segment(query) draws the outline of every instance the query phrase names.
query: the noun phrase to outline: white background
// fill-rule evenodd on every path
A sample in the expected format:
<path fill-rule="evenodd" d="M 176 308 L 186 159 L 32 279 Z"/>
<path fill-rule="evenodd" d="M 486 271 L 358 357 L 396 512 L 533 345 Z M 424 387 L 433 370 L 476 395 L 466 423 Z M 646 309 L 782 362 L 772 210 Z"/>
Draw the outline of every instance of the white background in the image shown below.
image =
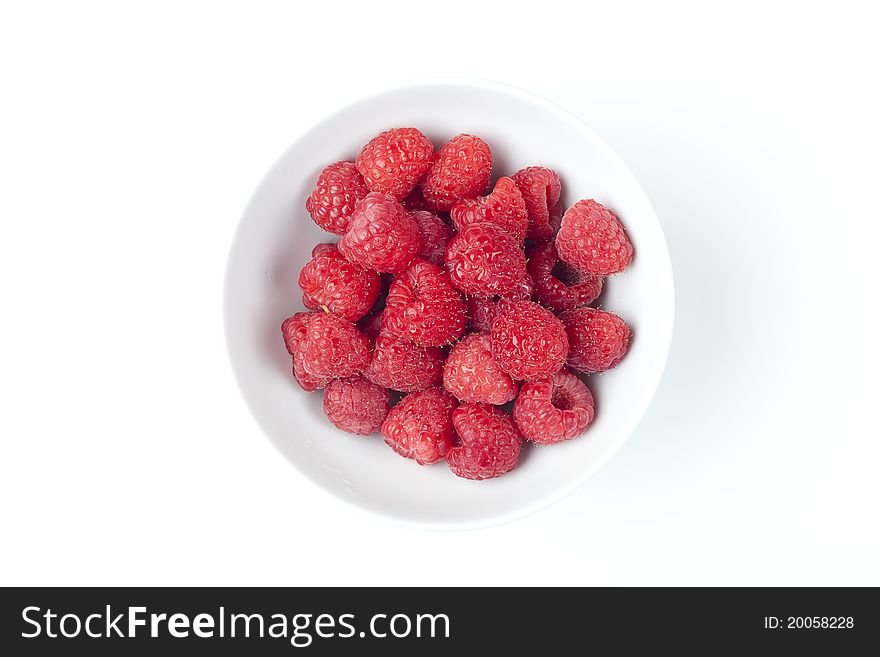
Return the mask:
<path fill-rule="evenodd" d="M 0 552 L 0 584 L 406 584 L 880 584 L 878 512 L 880 452 L 877 325 L 880 152 L 877 20 L 866 3 L 669 3 L 481 2 L 7 3 L 0 4 L 0 328 Z M 463 533 L 417 532 L 383 524 L 336 501 L 300 477 L 260 433 L 241 400 L 228 365 L 220 316 L 225 257 L 240 213 L 264 172 L 296 136 L 343 103 L 412 78 L 434 74 L 478 76 L 530 89 L 576 112 L 623 156 L 651 195 L 666 232 L 675 269 L 677 304 L 676 331 L 666 375 L 642 424 L 617 456 L 582 489 L 544 512 L 502 527 Z"/>

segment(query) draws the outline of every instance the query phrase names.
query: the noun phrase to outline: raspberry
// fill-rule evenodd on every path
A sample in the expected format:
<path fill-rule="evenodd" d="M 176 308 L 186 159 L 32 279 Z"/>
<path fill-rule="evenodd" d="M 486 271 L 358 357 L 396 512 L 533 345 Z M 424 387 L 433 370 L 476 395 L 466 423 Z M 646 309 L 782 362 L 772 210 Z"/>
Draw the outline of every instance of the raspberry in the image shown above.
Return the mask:
<path fill-rule="evenodd" d="M 353 323 L 338 316 L 330 314 L 314 313 L 309 319 L 306 327 L 305 336 L 298 344 L 297 353 L 302 353 L 302 366 L 305 372 L 315 377 L 344 378 L 361 372 L 369 361 L 369 341 Z"/>
<path fill-rule="evenodd" d="M 304 354 L 302 351 L 296 351 L 293 355 L 292 361 L 294 377 L 302 389 L 308 392 L 312 392 L 317 389 L 325 387 L 334 378 L 327 376 L 315 376 L 306 371 L 303 364 Z"/>
<path fill-rule="evenodd" d="M 421 260 L 416 260 L 397 277 L 390 288 L 384 313 L 385 326 L 390 333 L 410 340 L 420 345 L 437 347 L 451 343 L 459 338 L 464 331 L 467 320 L 467 308 L 458 291 L 453 287 L 447 274 L 435 264 Z"/>
<path fill-rule="evenodd" d="M 565 209 L 562 203 L 557 203 L 550 211 L 550 222 L 551 238 L 557 234 L 560 228 Z"/>
<path fill-rule="evenodd" d="M 380 283 L 378 274 L 374 271 L 365 269 L 359 265 L 349 262 L 331 245 L 327 248 L 318 250 L 318 254 L 300 270 L 298 283 L 304 294 L 304 304 L 311 308 L 315 305 L 327 312 L 331 312 L 351 321 L 355 321 L 364 316 L 373 306 L 379 294 Z"/>
<path fill-rule="evenodd" d="M 357 157 L 356 166 L 370 191 L 394 196 L 397 200 L 401 200 L 411 192 L 429 169 L 433 160 L 434 148 L 431 142 L 416 128 L 396 128 L 379 134 L 365 145 Z"/>
<path fill-rule="evenodd" d="M 423 211 L 430 211 L 427 201 L 425 199 L 420 186 L 417 185 L 410 194 L 401 201 L 401 205 L 410 212 Z"/>
<path fill-rule="evenodd" d="M 420 465 L 428 465 L 443 459 L 453 443 L 454 435 L 451 416 L 458 403 L 451 395 L 437 387 L 432 387 L 422 391 L 409 394 L 390 411 L 381 428 L 381 433 L 387 445 L 403 457 L 413 459 Z"/>
<path fill-rule="evenodd" d="M 487 196 L 475 199 L 465 199 L 457 202 L 451 209 L 451 219 L 457 230 L 461 231 L 469 225 L 486 222 L 494 224 L 505 230 L 521 244 L 525 238 L 528 227 L 528 217 L 525 202 L 522 194 L 512 179 L 506 176 L 498 179 L 492 192 Z"/>
<path fill-rule="evenodd" d="M 592 303 L 600 295 L 603 285 L 603 278 L 582 273 L 559 261 L 556 247 L 552 239 L 533 245 L 528 252 L 528 271 L 534 281 L 536 301 L 557 313 Z"/>
<path fill-rule="evenodd" d="M 311 217 L 318 226 L 331 233 L 342 235 L 346 232 L 357 201 L 363 199 L 369 191 L 354 163 L 345 161 L 329 165 L 319 175 L 315 188 L 306 201 L 306 208 Z"/>
<path fill-rule="evenodd" d="M 558 229 L 558 224 L 554 227 L 551 217 L 551 210 L 559 200 L 561 192 L 561 184 L 558 174 L 552 170 L 544 167 L 532 166 L 517 171 L 512 177 L 523 196 L 528 216 L 528 232 L 527 237 L 531 239 L 548 239 L 553 237 Z"/>
<path fill-rule="evenodd" d="M 524 438 L 540 444 L 552 444 L 571 439 L 581 434 L 592 421 L 594 416 L 594 403 L 592 394 L 585 384 L 576 376 L 563 369 L 550 376 L 531 382 L 524 383 L 513 408 L 513 417 Z"/>
<path fill-rule="evenodd" d="M 379 430 L 388 413 L 390 406 L 390 397 L 387 390 L 358 376 L 344 379 L 336 379 L 330 382 L 325 389 L 323 400 L 323 410 L 330 421 L 340 430 L 361 435 L 370 435 Z"/>
<path fill-rule="evenodd" d="M 633 255 L 633 248 L 620 221 L 612 211 L 593 200 L 581 200 L 567 210 L 562 219 L 562 224 L 556 239 L 559 258 L 579 271 L 596 276 L 605 276 L 620 272 L 631 263 Z"/>
<path fill-rule="evenodd" d="M 509 375 L 503 372 L 491 355 L 491 341 L 488 335 L 475 333 L 466 336 L 459 342 L 453 346 L 445 362 L 443 373 L 443 387 L 463 402 L 501 405 L 513 400 L 517 394 L 517 385 Z"/>
<path fill-rule="evenodd" d="M 527 273 L 523 277 L 514 290 L 506 295 L 502 295 L 503 298 L 511 301 L 528 300 L 532 298 L 534 291 L 534 283 L 532 277 Z"/>
<path fill-rule="evenodd" d="M 449 449 L 446 455 L 447 464 L 455 475 L 472 480 L 483 480 L 501 476 L 516 467 L 521 447 L 521 436 L 509 416 L 495 406 L 480 404 L 464 404 L 453 411 L 452 421 L 461 443 Z"/>
<path fill-rule="evenodd" d="M 358 327 L 368 339 L 371 345 L 374 345 L 377 337 L 382 331 L 383 315 L 383 311 L 379 311 L 367 315 L 357 322 Z"/>
<path fill-rule="evenodd" d="M 423 247 L 420 253 L 420 257 L 439 266 L 443 266 L 445 257 L 445 251 L 454 231 L 448 224 L 435 214 L 428 211 L 415 211 L 410 214 L 419 226 L 423 242 Z"/>
<path fill-rule="evenodd" d="M 490 298 L 466 297 L 466 303 L 468 307 L 468 311 L 469 327 L 476 332 L 488 332 L 491 328 L 491 323 L 494 318 L 497 307 L 497 302 Z"/>
<path fill-rule="evenodd" d="M 287 351 L 292 355 L 292 368 L 295 379 L 305 391 L 311 392 L 326 385 L 332 377 L 320 377 L 314 376 L 305 371 L 303 364 L 303 353 L 300 347 L 307 335 L 307 329 L 310 318 L 319 313 L 305 312 L 300 312 L 282 321 L 281 330 Z"/>
<path fill-rule="evenodd" d="M 356 204 L 348 230 L 339 243 L 338 249 L 348 260 L 369 269 L 381 272 L 396 273 L 403 270 L 422 249 L 422 239 L 418 224 L 393 197 L 372 192 Z"/>
<path fill-rule="evenodd" d="M 314 300 L 307 294 L 303 293 L 302 298 L 301 296 L 303 306 L 308 310 L 315 311 L 324 312 L 324 310 L 319 303 Z"/>
<path fill-rule="evenodd" d="M 526 275 L 525 257 L 520 244 L 512 237 L 500 228 L 492 224 L 483 223 L 469 226 L 452 238 L 447 248 L 446 259 L 446 266 L 453 284 L 460 290 L 472 296 L 485 297 L 512 292 L 519 285 Z"/>
<path fill-rule="evenodd" d="M 281 325 L 281 331 L 287 350 L 291 355 L 295 354 L 301 341 L 305 338 L 308 321 L 314 313 L 308 312 L 299 312 L 284 320 Z"/>
<path fill-rule="evenodd" d="M 402 392 L 415 392 L 439 383 L 442 375 L 444 356 L 440 349 L 435 347 L 423 347 L 388 333 L 382 333 L 377 337 L 370 362 L 364 371 L 364 376 L 377 385 Z"/>
<path fill-rule="evenodd" d="M 626 354 L 631 336 L 631 330 L 621 318 L 612 313 L 588 307 L 584 307 L 562 313 L 559 318 L 564 323 L 570 346 L 570 352 L 568 356 L 568 366 L 580 372 L 591 373 L 601 372 L 615 367 Z"/>
<path fill-rule="evenodd" d="M 491 350 L 493 356 L 503 370 L 517 380 L 534 380 L 553 374 L 564 365 L 569 350 L 569 346 L 564 325 L 550 311 L 533 302 L 525 301 L 504 302 L 491 325 Z"/>
<path fill-rule="evenodd" d="M 321 242 L 314 246 L 311 252 L 311 257 L 314 258 L 329 252 L 338 252 L 337 247 L 335 243 L 325 242 Z"/>
<path fill-rule="evenodd" d="M 462 134 L 453 138 L 436 153 L 433 164 L 422 182 L 423 195 L 432 210 L 449 211 L 456 202 L 462 199 L 475 198 L 484 192 L 491 174 L 492 158 L 489 146 L 482 140 L 472 135 Z"/>
<path fill-rule="evenodd" d="M 531 299 L 533 290 L 533 284 L 530 276 L 527 273 L 516 289 L 509 293 L 491 298 L 467 297 L 466 302 L 468 309 L 469 324 L 474 331 L 481 332 L 488 332 L 491 327 L 491 323 L 498 309 L 498 301 L 514 301 Z"/>

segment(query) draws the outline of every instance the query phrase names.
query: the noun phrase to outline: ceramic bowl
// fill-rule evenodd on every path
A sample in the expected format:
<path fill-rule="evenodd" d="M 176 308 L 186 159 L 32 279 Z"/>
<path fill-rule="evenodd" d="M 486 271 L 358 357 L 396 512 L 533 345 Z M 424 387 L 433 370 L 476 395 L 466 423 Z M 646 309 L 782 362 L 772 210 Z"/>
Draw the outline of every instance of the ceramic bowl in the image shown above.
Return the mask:
<path fill-rule="evenodd" d="M 649 404 L 663 372 L 672 334 L 674 301 L 671 264 L 661 226 L 643 189 L 618 156 L 578 118 L 553 104 L 527 92 L 481 80 L 429 80 L 386 91 L 351 104 L 305 132 L 268 171 L 245 210 L 231 248 L 225 283 L 225 327 L 232 366 L 245 400 L 266 435 L 299 473 L 327 492 L 359 508 L 395 522 L 419 528 L 456 529 L 493 525 L 518 518 L 548 505 L 579 487 L 612 456 L 634 429 Z M 544 165 L 559 172 L 563 181 L 563 201 L 568 205 L 583 198 L 594 198 L 619 214 L 636 249 L 633 264 L 623 273 L 609 278 L 600 305 L 624 317 L 635 333 L 628 355 L 615 370 L 587 379 L 596 400 L 596 419 L 583 436 L 555 446 L 528 446 L 517 468 L 500 479 L 478 482 L 455 478 L 443 462 L 425 468 L 395 454 L 378 436 L 360 437 L 337 431 L 323 415 L 321 391 L 310 394 L 301 391 L 291 376 L 291 362 L 278 330 L 283 318 L 302 308 L 296 279 L 314 244 L 336 238 L 315 226 L 304 209 L 305 201 L 322 167 L 337 160 L 353 160 L 361 146 L 378 133 L 394 126 L 416 126 L 438 146 L 458 133 L 474 133 L 490 143 L 494 159 L 493 178 L 529 165 Z M 291 507 L 312 501 L 291 498 Z"/>

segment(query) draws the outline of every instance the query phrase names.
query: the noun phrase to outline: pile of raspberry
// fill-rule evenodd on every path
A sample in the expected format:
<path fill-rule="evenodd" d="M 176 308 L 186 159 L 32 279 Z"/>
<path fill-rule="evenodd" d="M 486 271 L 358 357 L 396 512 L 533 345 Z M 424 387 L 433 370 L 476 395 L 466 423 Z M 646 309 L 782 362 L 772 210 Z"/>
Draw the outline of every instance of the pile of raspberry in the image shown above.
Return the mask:
<path fill-rule="evenodd" d="M 473 135 L 458 135 L 438 149 L 416 128 L 397 128 L 379 134 L 362 148 L 355 161 L 336 162 L 322 170 L 305 206 L 314 222 L 340 239 L 316 245 L 298 280 L 307 312 L 298 312 L 282 322 L 283 339 L 292 359 L 294 377 L 304 391 L 324 390 L 323 409 L 329 420 L 341 430 L 365 436 L 378 432 L 393 451 L 422 465 L 444 461 L 456 476 L 478 480 L 499 477 L 516 467 L 524 441 L 544 445 L 570 440 L 583 434 L 595 417 L 595 404 L 584 377 L 616 367 L 627 351 L 632 331 L 618 315 L 593 307 L 608 276 L 623 271 L 633 259 L 633 247 L 616 213 L 593 200 L 581 200 L 562 212 L 560 176 L 550 168 L 531 166 L 497 179 L 489 190 L 493 159 L 488 143 Z"/>

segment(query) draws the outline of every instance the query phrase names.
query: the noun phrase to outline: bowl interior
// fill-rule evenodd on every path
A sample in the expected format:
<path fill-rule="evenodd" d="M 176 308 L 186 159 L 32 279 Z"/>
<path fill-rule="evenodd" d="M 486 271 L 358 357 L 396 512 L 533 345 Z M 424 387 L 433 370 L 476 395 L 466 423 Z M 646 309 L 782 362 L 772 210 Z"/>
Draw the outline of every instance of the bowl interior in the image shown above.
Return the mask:
<path fill-rule="evenodd" d="M 447 81 L 408 86 L 362 100 L 330 116 L 291 146 L 265 177 L 246 209 L 232 247 L 226 277 L 225 322 L 231 361 L 245 400 L 266 434 L 297 469 L 327 491 L 363 509 L 409 525 L 438 528 L 464 528 L 498 523 L 529 513 L 556 500 L 585 481 L 627 438 L 646 408 L 661 376 L 671 337 L 673 306 L 672 274 L 666 244 L 653 209 L 634 177 L 614 153 L 575 117 L 541 99 L 513 89 L 480 82 Z M 419 128 L 438 146 L 462 131 L 479 135 L 490 144 L 494 158 L 493 178 L 529 165 L 545 165 L 561 173 L 565 203 L 592 197 L 618 212 L 635 246 L 635 259 L 629 270 L 608 280 L 601 306 L 619 314 L 633 327 L 634 338 L 628 355 L 616 370 L 587 380 L 597 401 L 597 418 L 584 436 L 556 446 L 525 448 L 520 466 L 497 481 L 473 482 L 454 477 L 442 463 L 424 468 L 391 452 L 378 436 L 362 438 L 336 431 L 321 413 L 321 393 L 306 394 L 292 379 L 290 358 L 281 342 L 280 321 L 302 308 L 296 277 L 315 243 L 337 238 L 321 231 L 309 218 L 303 206 L 320 170 L 328 163 L 355 157 L 360 146 L 377 133 L 390 127 L 411 125 Z"/>

